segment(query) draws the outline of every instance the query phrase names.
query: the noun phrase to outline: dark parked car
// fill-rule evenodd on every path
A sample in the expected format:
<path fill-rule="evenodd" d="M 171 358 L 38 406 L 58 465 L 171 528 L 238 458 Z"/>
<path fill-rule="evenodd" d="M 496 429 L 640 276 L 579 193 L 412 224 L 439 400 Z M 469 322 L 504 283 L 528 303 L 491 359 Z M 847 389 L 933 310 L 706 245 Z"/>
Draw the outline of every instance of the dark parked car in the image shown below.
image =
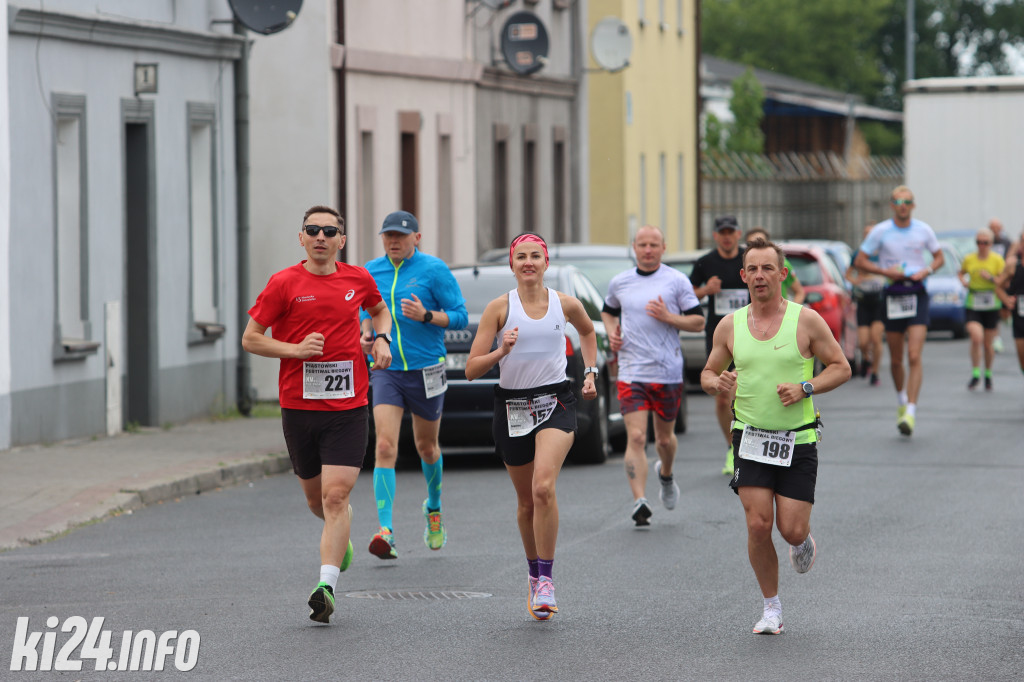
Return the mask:
<path fill-rule="evenodd" d="M 515 281 L 507 265 L 455 267 L 453 273 L 463 292 L 470 321 L 467 329 L 447 331 L 445 335 L 448 386 L 439 437 L 444 452 L 449 453 L 460 447 L 480 449 L 492 444 L 493 388 L 498 383 L 499 369 L 497 365 L 485 375 L 471 382 L 465 378 L 464 369 L 482 312 L 488 303 L 514 287 Z M 599 379 L 597 385 L 598 397 L 590 402 L 579 399 L 584 366 L 578 333 L 570 324 L 566 336 L 567 375 L 579 400 L 577 406 L 578 432 L 568 458 L 575 463 L 600 463 L 606 460 L 611 451 L 611 439 L 625 433 L 615 386 L 615 366 L 609 364 L 602 348 L 607 348 L 607 338 L 599 315 L 604 298 L 585 274 L 573 266 L 552 263 L 545 276 L 546 283 L 555 289 L 579 298 L 597 330 Z"/>

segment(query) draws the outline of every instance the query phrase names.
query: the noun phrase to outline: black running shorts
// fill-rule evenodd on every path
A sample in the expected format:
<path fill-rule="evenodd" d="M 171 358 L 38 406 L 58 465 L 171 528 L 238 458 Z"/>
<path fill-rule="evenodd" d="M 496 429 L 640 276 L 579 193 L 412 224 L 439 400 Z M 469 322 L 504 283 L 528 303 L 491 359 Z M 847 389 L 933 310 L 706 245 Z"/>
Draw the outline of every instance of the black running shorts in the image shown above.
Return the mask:
<path fill-rule="evenodd" d="M 282 423 L 284 436 L 294 471 L 302 480 L 311 479 L 320 474 L 322 465 L 337 465 L 361 468 L 368 442 L 368 407 L 364 405 L 355 409 L 325 411 L 282 408 Z"/>

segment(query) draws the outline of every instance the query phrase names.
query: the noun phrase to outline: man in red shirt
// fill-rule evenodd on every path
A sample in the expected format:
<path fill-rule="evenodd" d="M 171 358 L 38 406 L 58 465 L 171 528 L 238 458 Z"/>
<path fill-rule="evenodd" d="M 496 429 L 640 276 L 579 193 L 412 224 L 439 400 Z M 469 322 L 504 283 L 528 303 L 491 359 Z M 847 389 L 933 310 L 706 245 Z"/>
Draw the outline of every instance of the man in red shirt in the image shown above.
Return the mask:
<path fill-rule="evenodd" d="M 359 308 L 370 313 L 376 337 L 371 350 L 375 369 L 385 369 L 391 364 L 390 337 L 392 319 L 371 275 L 363 268 L 337 262 L 337 254 L 345 244 L 344 221 L 335 209 L 316 205 L 305 212 L 299 239 L 309 258 L 273 275 L 249 312 L 251 318 L 242 336 L 243 349 L 253 354 L 280 359 L 279 390 L 283 430 L 293 468 L 299 478 L 310 510 L 324 522 L 320 545 L 321 563 L 320 582 L 309 598 L 310 619 L 327 624 L 334 609 L 334 592 L 340 571 L 347 569 L 352 557 L 349 496 L 359 474 L 367 444 L 368 414 L 367 400 L 368 370 L 360 345 Z M 273 337 L 265 335 L 268 328 L 273 328 Z"/>

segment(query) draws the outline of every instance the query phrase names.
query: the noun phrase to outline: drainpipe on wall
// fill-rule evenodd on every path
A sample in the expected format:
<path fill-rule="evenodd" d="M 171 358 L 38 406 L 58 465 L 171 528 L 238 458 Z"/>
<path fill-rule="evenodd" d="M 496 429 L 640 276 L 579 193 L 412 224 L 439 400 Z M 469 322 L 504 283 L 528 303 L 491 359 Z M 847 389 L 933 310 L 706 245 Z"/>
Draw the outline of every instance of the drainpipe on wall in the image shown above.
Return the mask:
<path fill-rule="evenodd" d="M 345 61 L 343 52 L 343 60 L 336 73 L 337 105 L 337 143 L 338 165 L 338 204 L 337 209 L 345 219 L 346 234 L 350 234 L 352 226 L 349 222 L 349 214 L 347 210 L 347 111 L 346 88 L 346 74 Z M 336 2 L 336 41 L 344 50 L 345 42 L 345 20 L 344 1 Z M 338 257 L 341 262 L 348 262 L 347 245 L 339 252 Z M 358 235 L 361 240 L 365 235 Z"/>
<path fill-rule="evenodd" d="M 251 375 L 251 362 L 249 353 L 240 348 L 241 334 L 247 326 L 249 304 L 250 251 L 249 246 L 250 218 L 249 98 L 248 74 L 249 46 L 246 28 L 236 20 L 233 25 L 235 34 L 243 38 L 242 54 L 234 65 L 236 179 L 237 247 L 237 293 L 239 341 L 239 353 L 237 367 L 237 409 L 243 416 L 250 416 L 253 402 L 253 393 Z"/>

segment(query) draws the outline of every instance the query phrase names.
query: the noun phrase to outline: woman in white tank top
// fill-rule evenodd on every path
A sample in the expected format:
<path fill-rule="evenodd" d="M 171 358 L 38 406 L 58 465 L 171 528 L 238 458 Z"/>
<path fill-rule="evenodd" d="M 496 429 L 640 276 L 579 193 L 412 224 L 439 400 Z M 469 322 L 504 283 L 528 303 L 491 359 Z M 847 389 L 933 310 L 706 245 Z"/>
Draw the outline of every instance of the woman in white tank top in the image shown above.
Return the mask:
<path fill-rule="evenodd" d="M 549 620 L 558 610 L 554 596 L 552 571 L 558 527 L 556 480 L 576 434 L 575 397 L 566 378 L 565 324 L 572 324 L 580 334 L 582 355 L 587 369 L 581 395 L 588 400 L 595 398 L 597 344 L 594 326 L 578 299 L 545 287 L 543 278 L 548 266 L 547 246 L 539 236 L 527 232 L 514 239 L 510 248 L 510 262 L 518 287 L 489 303 L 483 312 L 465 369 L 467 380 L 479 379 L 497 363 L 500 369 L 499 385 L 495 389 L 495 416 L 492 430 L 497 447 L 516 490 L 518 524 L 530 571 L 528 611 L 537 620 Z"/>

